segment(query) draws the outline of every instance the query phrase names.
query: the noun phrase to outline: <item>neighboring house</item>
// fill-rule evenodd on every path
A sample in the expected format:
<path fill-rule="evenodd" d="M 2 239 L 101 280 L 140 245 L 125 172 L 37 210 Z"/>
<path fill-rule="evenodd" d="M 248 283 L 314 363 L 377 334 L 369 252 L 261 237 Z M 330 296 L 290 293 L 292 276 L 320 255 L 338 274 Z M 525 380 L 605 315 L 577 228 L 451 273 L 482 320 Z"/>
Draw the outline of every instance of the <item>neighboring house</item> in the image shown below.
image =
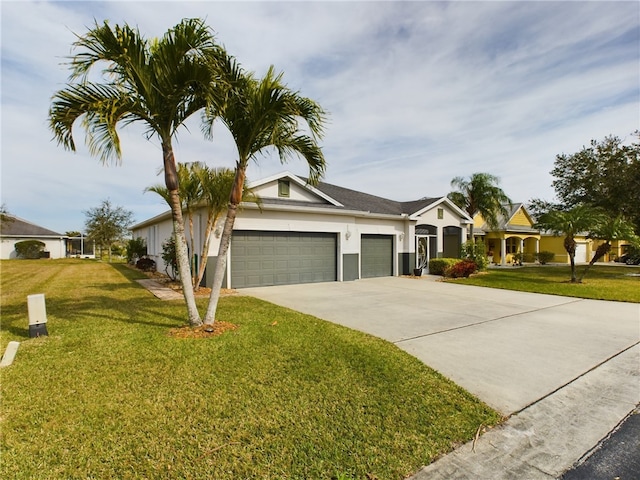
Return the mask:
<path fill-rule="evenodd" d="M 45 245 L 43 256 L 49 258 L 64 258 L 66 255 L 66 236 L 22 219 L 11 215 L 6 215 L 6 220 L 3 218 L 0 234 L 1 243 L 0 256 L 1 259 L 8 259 L 17 258 L 17 254 L 15 250 L 15 244 L 22 241 L 29 240 L 37 240 L 43 242 Z"/>
<path fill-rule="evenodd" d="M 487 254 L 492 263 L 503 265 L 513 263 L 515 254 L 522 254 L 523 262 L 535 262 L 537 252 L 546 251 L 554 253 L 553 263 L 570 263 L 569 257 L 564 247 L 564 235 L 555 235 L 550 232 L 539 231 L 533 227 L 535 222 L 522 203 L 515 203 L 510 206 L 506 206 L 509 212 L 508 216 L 500 216 L 497 228 L 491 229 L 479 214 L 474 217 L 474 236 L 483 238 Z M 586 232 L 574 237 L 577 243 L 575 261 L 581 263 L 589 262 L 592 258 L 598 245 L 603 242 L 588 238 Z M 624 241 L 613 241 L 611 254 L 605 256 L 601 261 L 609 261 L 622 254 Z"/>
<path fill-rule="evenodd" d="M 249 203 L 243 204 L 236 219 L 230 247 L 224 286 L 234 288 L 268 285 L 353 280 L 361 278 L 409 274 L 423 261 L 436 257 L 459 257 L 461 244 L 466 238 L 466 231 L 471 219 L 446 197 L 428 198 L 407 202 L 399 202 L 321 182 L 316 186 L 309 186 L 305 179 L 286 172 L 254 182 L 248 186 L 262 199 L 262 207 Z M 159 271 L 165 268 L 162 259 L 162 243 L 172 236 L 171 213 L 167 212 L 136 225 L 132 229 L 134 238 L 140 237 L 146 240 L 148 254 L 157 262 Z M 204 280 L 206 285 L 211 285 L 223 222 L 222 218 L 213 234 Z M 206 221 L 206 211 L 202 209 L 193 216 L 197 241 L 195 248 L 198 252 L 203 241 L 202 234 Z"/>

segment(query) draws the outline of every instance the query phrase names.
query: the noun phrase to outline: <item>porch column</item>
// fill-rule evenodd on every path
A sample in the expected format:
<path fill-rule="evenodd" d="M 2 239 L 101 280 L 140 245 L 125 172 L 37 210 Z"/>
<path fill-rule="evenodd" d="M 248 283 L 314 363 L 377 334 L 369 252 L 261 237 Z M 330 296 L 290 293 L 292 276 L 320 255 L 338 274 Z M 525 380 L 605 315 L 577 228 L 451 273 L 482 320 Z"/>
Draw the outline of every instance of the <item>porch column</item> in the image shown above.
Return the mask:
<path fill-rule="evenodd" d="M 519 252 L 522 254 L 524 254 L 524 240 L 522 239 L 520 239 Z"/>
<path fill-rule="evenodd" d="M 501 253 L 500 251 L 501 257 L 501 265 L 504 266 L 506 265 L 506 238 L 502 237 L 500 241 L 501 241 Z"/>

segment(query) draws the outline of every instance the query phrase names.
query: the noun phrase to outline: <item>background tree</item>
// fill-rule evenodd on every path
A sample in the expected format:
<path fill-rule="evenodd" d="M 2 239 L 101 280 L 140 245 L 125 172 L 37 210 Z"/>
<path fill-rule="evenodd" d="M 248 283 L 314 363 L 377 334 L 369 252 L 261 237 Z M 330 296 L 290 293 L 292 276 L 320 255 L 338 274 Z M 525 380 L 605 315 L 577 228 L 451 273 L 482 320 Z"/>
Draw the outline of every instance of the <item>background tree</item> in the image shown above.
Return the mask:
<path fill-rule="evenodd" d="M 146 241 L 143 237 L 138 237 L 129 239 L 126 246 L 127 258 L 127 262 L 135 264 L 137 260 L 142 258 L 147 255 L 147 248 Z"/>
<path fill-rule="evenodd" d="M 557 210 L 551 210 L 540 215 L 534 227 L 551 232 L 555 235 L 564 235 L 563 245 L 568 254 L 570 260 L 571 274 L 571 283 L 578 283 L 576 271 L 575 259 L 576 245 L 575 236 L 582 233 L 586 234 L 603 222 L 603 212 L 587 205 L 579 205 L 565 211 Z"/>
<path fill-rule="evenodd" d="M 106 22 L 91 29 L 74 43 L 74 47 L 83 50 L 71 58 L 71 82 L 63 89 L 54 94 L 49 114 L 49 124 L 57 142 L 65 148 L 75 151 L 72 126 L 79 118 L 86 133 L 86 140 L 91 154 L 100 156 L 103 162 L 122 159 L 117 127 L 139 122 L 145 125 L 147 138 L 157 138 L 161 144 L 165 185 L 169 192 L 179 271 L 186 303 L 189 321 L 193 325 L 202 324 L 190 283 L 189 264 L 175 158 L 172 142 L 178 130 L 190 116 L 224 93 L 226 86 L 220 82 L 217 66 L 226 60 L 226 52 L 216 44 L 211 30 L 199 19 L 185 19 L 159 39 L 148 41 L 137 30 L 126 25 L 113 28 Z M 89 81 L 89 75 L 97 65 L 105 65 L 100 82 Z"/>
<path fill-rule="evenodd" d="M 272 66 L 261 80 L 255 79 L 252 74 L 243 71 L 232 59 L 226 65 L 226 75 L 232 87 L 224 103 L 212 104 L 207 109 L 207 120 L 204 126 L 205 134 L 210 135 L 215 121 L 219 119 L 227 128 L 235 141 L 238 157 L 236 162 L 233 188 L 229 197 L 227 212 L 216 263 L 211 295 L 204 322 L 209 330 L 213 326 L 226 265 L 226 257 L 238 208 L 242 201 L 247 167 L 250 161 L 257 161 L 258 155 L 270 146 L 277 151 L 281 162 L 285 162 L 293 155 L 298 155 L 305 159 L 309 167 L 309 183 L 315 184 L 325 172 L 325 160 L 318 142 L 322 135 L 326 114 L 319 104 L 294 92 L 282 83 L 282 74 L 276 74 Z M 307 133 L 301 131 L 302 124 L 306 126 Z"/>
<path fill-rule="evenodd" d="M 125 209 L 119 206 L 113 206 L 109 200 L 103 200 L 100 206 L 92 208 L 85 212 L 86 217 L 85 226 L 88 238 L 94 241 L 101 251 L 101 256 L 106 247 L 108 251 L 109 262 L 111 262 L 111 247 L 115 242 L 123 240 L 129 231 L 129 227 L 133 224 L 133 212 Z"/>
<path fill-rule="evenodd" d="M 640 141 L 640 131 L 633 134 L 636 141 L 629 145 L 624 145 L 621 139 L 615 136 L 609 136 L 600 141 L 592 140 L 589 146 L 573 154 L 557 154 L 551 175 L 555 178 L 552 183 L 557 197 L 563 205 L 569 208 L 582 204 L 590 204 L 603 209 L 614 217 L 621 214 L 630 220 L 634 225 L 636 234 L 640 234 Z"/>
<path fill-rule="evenodd" d="M 498 177 L 487 173 L 473 173 L 468 181 L 462 177 L 456 177 L 452 179 L 451 185 L 455 190 L 448 194 L 448 198 L 467 213 L 472 219 L 479 212 L 491 228 L 497 228 L 500 215 L 506 216 L 510 213 L 506 206 L 512 203 L 510 199 L 499 186 L 500 181 Z M 470 226 L 470 239 L 474 240 L 474 226 L 472 222 Z"/>
<path fill-rule="evenodd" d="M 3 203 L 0 207 L 0 230 L 5 225 L 14 221 L 14 218 L 10 213 L 7 208 L 5 204 Z"/>

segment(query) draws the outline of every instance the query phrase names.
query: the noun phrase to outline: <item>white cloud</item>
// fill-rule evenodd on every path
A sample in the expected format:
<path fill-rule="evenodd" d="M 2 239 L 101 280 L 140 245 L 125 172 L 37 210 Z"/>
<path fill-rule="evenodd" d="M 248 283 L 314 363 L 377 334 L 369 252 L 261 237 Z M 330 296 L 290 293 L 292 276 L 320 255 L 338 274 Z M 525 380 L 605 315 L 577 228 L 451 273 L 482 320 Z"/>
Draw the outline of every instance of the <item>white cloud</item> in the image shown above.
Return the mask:
<path fill-rule="evenodd" d="M 321 103 L 331 114 L 324 141 L 328 182 L 400 200 L 447 194 L 451 177 L 483 171 L 501 176 L 503 189 L 517 202 L 536 196 L 552 198 L 550 171 L 556 154 L 575 152 L 592 139 L 614 134 L 624 137 L 639 127 L 639 4 L 632 2 L 109 2 L 2 2 L 2 200 L 13 213 L 58 231 L 82 229 L 85 211 L 106 198 L 133 210 L 138 221 L 166 210 L 154 194 L 142 194 L 143 188 L 162 180 L 155 175 L 162 159 L 157 143 L 146 141 L 138 129 L 123 132 L 123 166 L 105 167 L 87 154 L 81 129 L 76 130 L 77 154 L 67 152 L 53 142 L 45 120 L 52 93 L 64 86 L 69 72 L 60 64 L 71 51 L 75 33 L 81 34 L 97 20 L 137 25 L 147 37 L 158 36 L 185 17 L 202 17 L 217 33 L 219 41 L 248 69 L 262 75 L 271 64 L 284 73 L 287 84 Z M 213 165 L 233 166 L 235 150 L 227 132 L 217 127 L 213 144 L 202 139 L 196 117 L 180 135 L 175 150 L 179 161 L 203 160 Z M 252 180 L 285 169 L 306 175 L 305 163 L 296 159 L 284 167 L 274 158 L 266 158 L 248 170 Z"/>

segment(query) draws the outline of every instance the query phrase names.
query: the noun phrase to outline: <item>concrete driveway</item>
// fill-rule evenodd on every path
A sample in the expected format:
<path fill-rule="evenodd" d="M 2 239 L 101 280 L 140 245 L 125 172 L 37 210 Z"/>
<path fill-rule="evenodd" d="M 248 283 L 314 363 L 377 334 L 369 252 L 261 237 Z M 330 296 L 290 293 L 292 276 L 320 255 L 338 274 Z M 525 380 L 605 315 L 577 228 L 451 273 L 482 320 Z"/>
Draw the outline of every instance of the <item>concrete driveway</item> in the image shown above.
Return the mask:
<path fill-rule="evenodd" d="M 430 276 L 419 279 L 388 277 L 341 283 L 327 283 L 243 289 L 241 292 L 386 339 L 442 373 L 509 418 L 506 422 L 421 469 L 410 480 L 510 480 L 515 478 L 549 480 L 555 479 L 599 448 L 600 444 L 640 402 L 640 305 L 533 294 L 443 283 Z"/>
<path fill-rule="evenodd" d="M 574 380 L 640 341 L 640 305 L 535 294 L 444 283 L 429 277 L 418 279 L 395 277 L 386 277 L 356 281 L 280 286 L 242 289 L 241 292 L 388 340 L 454 381 L 505 415 L 519 411 Z"/>

